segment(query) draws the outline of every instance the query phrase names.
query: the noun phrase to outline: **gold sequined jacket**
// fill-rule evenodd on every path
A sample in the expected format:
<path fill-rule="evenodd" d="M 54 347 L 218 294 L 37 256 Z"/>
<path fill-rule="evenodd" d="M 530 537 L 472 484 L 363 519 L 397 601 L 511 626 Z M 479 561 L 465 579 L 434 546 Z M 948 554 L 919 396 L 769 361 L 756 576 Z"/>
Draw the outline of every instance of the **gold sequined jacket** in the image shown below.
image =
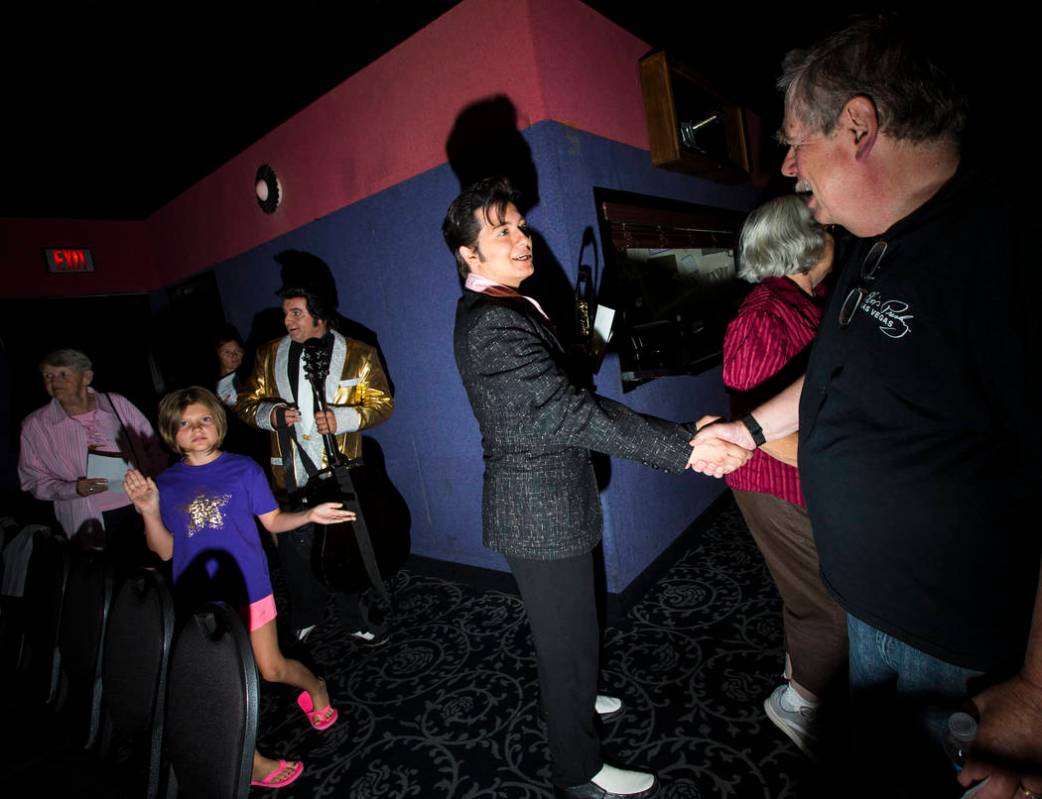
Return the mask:
<path fill-rule="evenodd" d="M 337 418 L 336 437 L 338 449 L 350 459 L 361 456 L 361 430 L 373 427 L 387 420 L 393 412 L 393 400 L 376 350 L 367 344 L 345 337 L 334 331 L 334 341 L 328 376 L 325 383 L 326 399 Z M 277 491 L 285 490 L 285 468 L 291 456 L 281 450 L 279 439 L 271 422 L 272 409 L 292 401 L 289 372 L 289 354 L 290 340 L 287 336 L 267 343 L 258 350 L 253 373 L 238 396 L 235 411 L 248 424 L 271 432 L 271 460 L 273 477 Z M 320 436 L 313 431 L 306 441 L 298 432 L 298 437 L 322 467 L 327 465 Z M 300 486 L 306 482 L 308 476 L 300 469 L 299 459 L 294 473 Z M 299 388 L 306 390 L 306 383 Z"/>

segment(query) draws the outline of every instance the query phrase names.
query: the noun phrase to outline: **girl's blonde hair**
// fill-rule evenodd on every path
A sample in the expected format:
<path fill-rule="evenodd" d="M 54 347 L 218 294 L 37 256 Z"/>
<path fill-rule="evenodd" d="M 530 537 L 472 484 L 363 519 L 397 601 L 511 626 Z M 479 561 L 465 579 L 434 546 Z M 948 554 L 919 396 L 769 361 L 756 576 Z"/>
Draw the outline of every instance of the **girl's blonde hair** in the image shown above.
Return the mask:
<path fill-rule="evenodd" d="M 179 454 L 183 454 L 178 445 L 176 439 L 184 409 L 193 404 L 200 404 L 207 408 L 214 420 L 218 438 L 216 447 L 220 447 L 226 435 L 228 426 L 226 413 L 220 400 L 208 389 L 198 386 L 192 386 L 169 393 L 159 402 L 158 421 L 159 432 L 167 446 Z"/>

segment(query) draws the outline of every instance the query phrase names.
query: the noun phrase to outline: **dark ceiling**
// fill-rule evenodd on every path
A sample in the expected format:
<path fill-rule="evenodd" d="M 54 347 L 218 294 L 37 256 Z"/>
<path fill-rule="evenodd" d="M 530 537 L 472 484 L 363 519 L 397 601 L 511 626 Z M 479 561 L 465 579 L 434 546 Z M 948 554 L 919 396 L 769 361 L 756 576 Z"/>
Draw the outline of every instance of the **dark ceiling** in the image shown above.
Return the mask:
<path fill-rule="evenodd" d="M 351 0 L 347 12 L 281 12 L 269 19 L 224 21 L 196 16 L 158 17 L 149 23 L 136 19 L 45 20 L 8 27 L 0 59 L 4 77 L 2 140 L 5 186 L 0 196 L 0 216 L 142 219 L 320 96 L 455 5 L 455 0 Z M 661 0 L 587 0 L 588 4 L 657 48 L 666 48 L 703 73 L 736 100 L 760 112 L 774 128 L 781 107 L 772 87 L 784 51 L 806 44 L 843 20 L 852 9 L 833 6 L 827 14 L 791 4 L 764 9 L 736 3 L 698 4 L 698 13 L 677 11 L 696 6 Z M 938 41 L 957 56 L 952 63 L 966 72 L 988 142 L 997 142 L 1017 85 L 1008 75 L 1028 59 L 1027 29 L 997 15 L 954 20 L 940 25 L 926 12 L 918 12 Z"/>

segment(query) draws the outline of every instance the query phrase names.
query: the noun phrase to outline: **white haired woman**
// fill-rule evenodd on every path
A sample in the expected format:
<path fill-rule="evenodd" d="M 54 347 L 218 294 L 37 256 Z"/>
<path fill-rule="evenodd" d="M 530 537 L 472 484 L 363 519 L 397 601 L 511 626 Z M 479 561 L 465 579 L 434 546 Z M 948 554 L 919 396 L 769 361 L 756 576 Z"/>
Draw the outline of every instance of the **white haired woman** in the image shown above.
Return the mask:
<path fill-rule="evenodd" d="M 122 568 L 149 561 L 139 518 L 121 485 L 110 485 L 106 478 L 88 476 L 88 455 L 122 459 L 149 474 L 158 474 L 168 462 L 151 424 L 131 402 L 116 393 L 99 393 L 90 387 L 93 377 L 92 362 L 79 350 L 61 349 L 46 355 L 39 366 L 51 402 L 27 416 L 22 426 L 18 471 L 22 489 L 39 499 L 53 501 L 55 517 L 69 539 L 82 548 L 104 546 Z"/>
<path fill-rule="evenodd" d="M 783 624 L 787 651 L 785 673 L 787 680 L 765 700 L 766 715 L 807 754 L 814 756 L 818 747 L 818 703 L 827 690 L 842 684 L 847 655 L 846 615 L 822 586 L 817 555 L 796 466 L 796 435 L 761 447 L 746 466 L 726 477 L 757 546 L 763 555 L 783 601 Z M 737 418 L 802 375 L 823 312 L 824 279 L 832 267 L 834 242 L 830 234 L 817 223 L 802 200 L 792 194 L 771 201 L 751 212 L 740 235 L 738 276 L 757 284 L 742 304 L 725 337 L 723 379 L 731 394 L 733 416 Z"/>

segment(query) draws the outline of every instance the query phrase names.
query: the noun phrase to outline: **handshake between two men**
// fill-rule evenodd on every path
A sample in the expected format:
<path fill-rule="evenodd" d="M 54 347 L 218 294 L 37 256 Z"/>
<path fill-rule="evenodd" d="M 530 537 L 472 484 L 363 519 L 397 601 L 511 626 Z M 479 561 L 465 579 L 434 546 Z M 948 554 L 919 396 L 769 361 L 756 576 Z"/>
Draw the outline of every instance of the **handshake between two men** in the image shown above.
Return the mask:
<path fill-rule="evenodd" d="M 734 471 L 744 465 L 756 450 L 756 444 L 742 422 L 722 423 L 719 416 L 704 416 L 695 423 L 697 433 L 690 442 L 692 450 L 688 463 L 688 468 L 711 477 L 720 478 Z"/>

